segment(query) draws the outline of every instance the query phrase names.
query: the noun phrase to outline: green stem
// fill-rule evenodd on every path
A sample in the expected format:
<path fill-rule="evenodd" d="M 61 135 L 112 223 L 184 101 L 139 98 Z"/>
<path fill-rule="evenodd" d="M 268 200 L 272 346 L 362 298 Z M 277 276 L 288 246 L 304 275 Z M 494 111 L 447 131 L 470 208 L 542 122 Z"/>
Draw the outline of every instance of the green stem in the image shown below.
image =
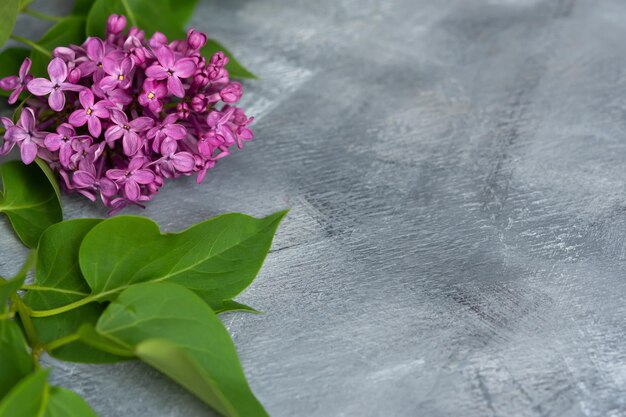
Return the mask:
<path fill-rule="evenodd" d="M 37 18 L 44 20 L 55 22 L 61 21 L 63 19 L 62 17 L 52 16 L 45 14 L 29 8 L 28 8 L 23 11 L 23 12 Z"/>
<path fill-rule="evenodd" d="M 52 57 L 52 52 L 48 50 L 36 43 L 26 38 L 20 36 L 14 35 L 10 35 L 10 39 L 20 42 L 27 45 L 36 50 L 44 54 L 49 57 Z"/>
<path fill-rule="evenodd" d="M 44 350 L 50 352 L 63 346 L 79 340 L 81 338 L 75 333 L 60 338 L 52 341 L 48 343 L 43 346 Z"/>
<path fill-rule="evenodd" d="M 89 296 L 82 299 L 72 303 L 56 308 L 48 310 L 34 311 L 30 310 L 30 317 L 48 317 L 64 313 L 75 309 L 83 306 L 90 303 L 98 300 L 100 298 L 97 296 Z"/>
<path fill-rule="evenodd" d="M 72 290 L 68 290 L 60 288 L 42 286 L 34 285 L 22 285 L 20 289 L 27 291 L 42 291 L 55 292 L 80 296 L 88 296 L 89 294 L 77 291 Z"/>
<path fill-rule="evenodd" d="M 137 21 L 132 10 L 129 6 L 127 0 L 121 0 L 121 2 L 125 10 L 131 25 L 137 27 L 138 25 Z"/>
<path fill-rule="evenodd" d="M 39 347 L 40 344 L 38 340 L 34 326 L 31 319 L 31 312 L 30 308 L 26 305 L 18 295 L 15 295 L 11 297 L 12 302 L 17 306 L 17 310 L 21 321 L 24 328 L 25 333 L 30 346 L 35 350 Z"/>

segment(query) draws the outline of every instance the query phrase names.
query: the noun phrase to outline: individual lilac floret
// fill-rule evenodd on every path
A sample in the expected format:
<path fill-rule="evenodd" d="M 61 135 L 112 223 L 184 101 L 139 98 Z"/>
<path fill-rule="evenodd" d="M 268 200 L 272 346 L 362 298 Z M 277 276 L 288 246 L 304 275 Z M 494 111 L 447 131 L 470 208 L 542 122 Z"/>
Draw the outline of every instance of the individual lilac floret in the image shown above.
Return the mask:
<path fill-rule="evenodd" d="M 96 73 L 94 77 L 103 76 L 103 62 L 105 55 L 105 43 L 99 38 L 92 37 L 87 39 L 84 47 L 86 55 L 85 60 L 76 67 L 80 70 L 81 76 L 87 76 Z"/>
<path fill-rule="evenodd" d="M 45 137 L 44 144 L 47 149 L 53 152 L 58 152 L 59 157 L 59 161 L 64 168 L 69 168 L 72 156 L 75 152 L 74 147 L 72 146 L 75 141 L 91 141 L 91 137 L 84 135 L 78 135 L 72 125 L 65 123 L 57 126 L 56 133 L 50 133 Z"/>
<path fill-rule="evenodd" d="M 158 49 L 157 54 L 158 64 L 154 64 L 146 69 L 146 76 L 158 80 L 167 79 L 167 87 L 172 94 L 181 98 L 185 96 L 185 91 L 181 79 L 189 78 L 197 71 L 197 64 L 192 58 L 185 58 L 177 59 L 170 47 L 164 45 Z"/>
<path fill-rule="evenodd" d="M 188 152 L 177 152 L 177 146 L 175 142 L 164 142 L 161 148 L 161 151 L 164 156 L 155 162 L 156 168 L 156 172 L 165 177 L 166 178 L 175 178 L 178 173 L 188 173 L 194 170 L 196 163 L 194 156 Z"/>
<path fill-rule="evenodd" d="M 18 76 L 10 76 L 0 79 L 0 88 L 7 91 L 13 90 L 9 97 L 8 102 L 10 104 L 14 104 L 17 100 L 19 96 L 26 87 L 26 86 L 33 78 L 29 73 L 32 62 L 29 58 L 26 58 L 21 65 Z"/>
<path fill-rule="evenodd" d="M 112 169 L 107 171 L 107 177 L 120 185 L 123 185 L 125 195 L 130 201 L 135 202 L 139 200 L 141 195 L 140 185 L 147 185 L 153 183 L 156 179 L 155 174 L 149 169 L 144 169 L 145 163 L 146 162 L 144 157 L 139 156 L 132 159 L 129 165 L 126 169 Z"/>
<path fill-rule="evenodd" d="M 54 57 L 48 66 L 48 72 L 50 80 L 43 78 L 36 78 L 30 81 L 27 86 L 28 90 L 33 94 L 37 96 L 42 96 L 49 95 L 48 102 L 51 109 L 55 111 L 62 111 L 65 105 L 66 99 L 64 91 L 79 91 L 84 88 L 75 84 L 66 82 L 68 75 L 68 69 L 67 64 L 60 58 Z"/>
<path fill-rule="evenodd" d="M 33 110 L 29 108 L 25 108 L 22 112 L 19 120 L 17 124 L 8 128 L 5 134 L 5 140 L 9 143 L 16 144 L 20 147 L 21 158 L 25 165 L 33 162 L 37 156 L 39 147 L 43 145 L 43 139 L 45 134 L 36 129 L 36 120 Z"/>
<path fill-rule="evenodd" d="M 109 100 L 103 100 L 95 103 L 95 98 L 92 91 L 88 89 L 84 89 L 79 94 L 79 101 L 82 107 L 82 109 L 75 110 L 69 117 L 69 123 L 76 127 L 84 126 L 87 122 L 89 132 L 92 136 L 96 137 L 100 136 L 102 129 L 101 119 L 105 119 L 108 118 L 110 113 L 109 108 L 115 106 Z"/>
<path fill-rule="evenodd" d="M 152 79 L 146 79 L 143 85 L 143 92 L 139 95 L 138 100 L 141 105 L 149 108 L 152 112 L 157 113 L 161 111 L 163 106 L 162 99 L 167 96 L 168 91 L 165 83 Z"/>
<path fill-rule="evenodd" d="M 92 165 L 86 165 L 85 167 L 74 172 L 73 178 L 73 183 L 75 190 L 93 201 L 96 201 L 96 193 L 99 193 L 102 200 L 107 201 L 118 193 L 118 188 L 115 182 L 106 177 L 99 177 L 94 166 Z"/>
<path fill-rule="evenodd" d="M 112 108 L 110 117 L 113 124 L 109 127 L 105 133 L 105 139 L 109 146 L 113 146 L 113 142 L 121 138 L 123 139 L 123 149 L 126 156 L 133 156 L 138 152 L 142 145 L 140 134 L 147 130 L 154 124 L 154 120 L 148 117 L 139 117 L 129 122 L 127 115 L 123 112 Z"/>
<path fill-rule="evenodd" d="M 133 60 L 129 58 L 119 59 L 107 57 L 103 59 L 102 66 L 107 75 L 101 80 L 99 86 L 104 90 L 112 90 L 116 88 L 127 89 L 130 85 L 132 81 L 130 74 L 134 66 Z"/>
<path fill-rule="evenodd" d="M 15 142 L 11 140 L 10 135 L 8 135 L 9 129 L 15 125 L 12 120 L 6 117 L 0 117 L 0 121 L 3 125 L 5 130 L 5 134 L 3 138 L 3 143 L 0 147 L 0 156 L 6 155 L 13 149 L 16 144 Z"/>
<path fill-rule="evenodd" d="M 14 104 L 25 88 L 33 94 L 26 101 L 16 124 L 6 117 L 0 117 L 5 130 L 0 146 L 0 155 L 5 155 L 18 147 L 24 163 L 30 163 L 38 157 L 47 163 L 60 177 L 60 184 L 66 192 L 76 192 L 93 201 L 98 199 L 114 213 L 130 205 L 141 206 L 152 199 L 168 179 L 194 175 L 199 184 L 219 160 L 228 156 L 233 146 L 241 147 L 254 136 L 249 126 L 253 120 L 235 105 L 243 94 L 242 84 L 230 80 L 227 68 L 228 59 L 221 51 L 206 57 L 199 51 L 207 42 L 207 35 L 190 28 L 185 39 L 169 41 L 164 34 L 157 32 L 147 40 L 144 31 L 134 27 L 125 32 L 126 17 L 112 14 L 107 21 L 106 38 L 90 37 L 82 44 L 55 47 L 48 69 L 49 79 L 31 77 L 31 60 L 25 59 L 18 74 L 0 79 L 0 87 L 12 91 L 9 102 Z"/>
<path fill-rule="evenodd" d="M 170 114 L 160 123 L 155 127 L 152 128 L 147 131 L 147 138 L 152 139 L 152 150 L 156 153 L 162 152 L 161 149 L 162 145 L 170 145 L 171 142 L 175 142 L 185 138 L 187 134 L 187 130 L 183 125 L 176 123 L 178 118 L 176 114 Z"/>

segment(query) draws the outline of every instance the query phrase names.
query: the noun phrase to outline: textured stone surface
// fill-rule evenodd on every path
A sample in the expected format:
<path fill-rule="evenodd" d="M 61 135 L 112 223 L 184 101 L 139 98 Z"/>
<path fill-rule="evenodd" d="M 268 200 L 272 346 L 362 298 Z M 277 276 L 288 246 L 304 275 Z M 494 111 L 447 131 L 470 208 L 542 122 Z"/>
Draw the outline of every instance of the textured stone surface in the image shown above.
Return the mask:
<path fill-rule="evenodd" d="M 262 80 L 247 83 L 244 104 L 257 117 L 255 141 L 220 164 L 202 187 L 187 179 L 166 188 L 144 213 L 169 230 L 178 230 L 215 214 L 237 210 L 260 216 L 285 207 L 291 208 L 258 280 L 240 300 L 264 311 L 264 315 L 233 314 L 224 316 L 254 390 L 273 417 L 408 416 L 626 416 L 626 213 L 625 209 L 626 131 L 626 4 L 622 1 L 490 0 L 404 0 L 240 1 L 202 1 L 192 23 L 226 43 Z M 208 415 L 201 403 L 147 367 L 136 363 L 96 367 L 49 362 L 55 366 L 54 380 L 83 394 L 102 417 L 136 416 L 191 417 Z M 0 225 L 0 274 L 16 270 L 22 251 L 3 221 Z M 65 198 L 67 217 L 104 215 L 81 199 Z M 64 2 L 47 2 L 44 7 L 61 10 Z"/>

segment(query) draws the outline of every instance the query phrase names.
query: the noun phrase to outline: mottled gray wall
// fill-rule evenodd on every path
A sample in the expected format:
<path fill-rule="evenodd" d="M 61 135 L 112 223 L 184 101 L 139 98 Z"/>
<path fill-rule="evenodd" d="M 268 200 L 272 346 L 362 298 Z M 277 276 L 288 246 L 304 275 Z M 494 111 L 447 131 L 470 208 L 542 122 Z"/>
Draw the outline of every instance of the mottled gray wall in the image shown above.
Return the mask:
<path fill-rule="evenodd" d="M 168 230 L 177 230 L 218 213 L 236 210 L 260 216 L 285 207 L 292 207 L 258 280 L 240 299 L 267 313 L 263 315 L 231 314 L 223 317 L 236 343 L 252 387 L 273 417 L 407 416 L 626 416 L 626 198 L 626 1 L 520 0 L 330 0 L 314 1 L 234 1 L 203 1 L 192 23 L 227 44 L 262 80 L 246 83 L 245 105 L 256 117 L 256 141 L 222 162 L 202 187 L 187 179 L 168 186 L 144 212 Z M 207 416 L 206 407 L 141 363 L 96 367 L 56 363 L 54 381 L 83 393 L 102 417 L 135 416 Z M 0 274 L 17 269 L 22 251 L 5 224 L 0 222 Z M 101 211 L 81 199 L 65 198 L 67 217 L 102 215 Z M 60 11 L 59 0 L 45 6 Z"/>

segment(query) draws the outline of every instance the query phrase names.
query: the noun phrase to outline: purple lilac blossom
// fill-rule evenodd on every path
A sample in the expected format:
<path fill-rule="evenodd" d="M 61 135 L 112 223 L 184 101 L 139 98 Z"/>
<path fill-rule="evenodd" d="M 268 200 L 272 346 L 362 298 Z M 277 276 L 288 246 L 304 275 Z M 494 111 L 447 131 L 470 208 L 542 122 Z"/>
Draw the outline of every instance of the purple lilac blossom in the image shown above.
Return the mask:
<path fill-rule="evenodd" d="M 6 143 L 12 144 L 10 148 L 17 144 L 19 147 L 22 161 L 26 164 L 30 164 L 36 159 L 39 149 L 43 144 L 45 133 L 37 130 L 35 114 L 31 108 L 24 108 L 17 123 L 7 129 L 4 136 Z"/>
<path fill-rule="evenodd" d="M 21 65 L 18 76 L 9 76 L 4 78 L 0 80 L 0 88 L 7 91 L 13 90 L 9 97 L 8 102 L 10 104 L 14 104 L 17 100 L 19 96 L 25 88 L 28 83 L 33 79 L 32 75 L 27 74 L 29 73 L 32 62 L 29 58 L 26 58 Z"/>
<path fill-rule="evenodd" d="M 51 109 L 57 112 L 63 110 L 66 102 L 65 91 L 79 91 L 84 87 L 71 83 L 66 82 L 69 72 L 67 64 L 60 57 L 54 57 L 48 65 L 48 72 L 50 79 L 42 78 L 36 78 L 30 81 L 27 85 L 27 89 L 33 94 L 37 96 L 42 96 L 49 95 L 48 102 Z"/>
<path fill-rule="evenodd" d="M 140 205 L 151 200 L 168 179 L 197 174 L 198 184 L 218 160 L 230 154 L 230 146 L 241 147 L 254 136 L 248 125 L 254 120 L 233 104 L 240 100 L 243 92 L 241 84 L 230 81 L 226 65 L 229 59 L 220 51 L 208 59 L 203 58 L 199 51 L 207 42 L 207 35 L 190 28 L 185 39 L 170 42 L 160 32 L 147 39 L 143 30 L 134 27 L 126 32 L 125 16 L 110 15 L 105 38 L 90 37 L 80 46 L 72 45 L 56 48 L 48 67 L 48 78 L 34 78 L 29 74 L 31 63 L 27 58 L 16 75 L 0 79 L 0 88 L 11 91 L 10 104 L 14 104 L 25 89 L 35 95 L 26 100 L 17 124 L 2 116 L 0 121 L 5 127 L 4 140 L 0 146 L 0 156 L 18 147 L 24 163 L 29 164 L 38 156 L 59 174 L 64 191 L 79 193 L 94 202 L 98 199 L 114 213 L 129 205 Z"/>

